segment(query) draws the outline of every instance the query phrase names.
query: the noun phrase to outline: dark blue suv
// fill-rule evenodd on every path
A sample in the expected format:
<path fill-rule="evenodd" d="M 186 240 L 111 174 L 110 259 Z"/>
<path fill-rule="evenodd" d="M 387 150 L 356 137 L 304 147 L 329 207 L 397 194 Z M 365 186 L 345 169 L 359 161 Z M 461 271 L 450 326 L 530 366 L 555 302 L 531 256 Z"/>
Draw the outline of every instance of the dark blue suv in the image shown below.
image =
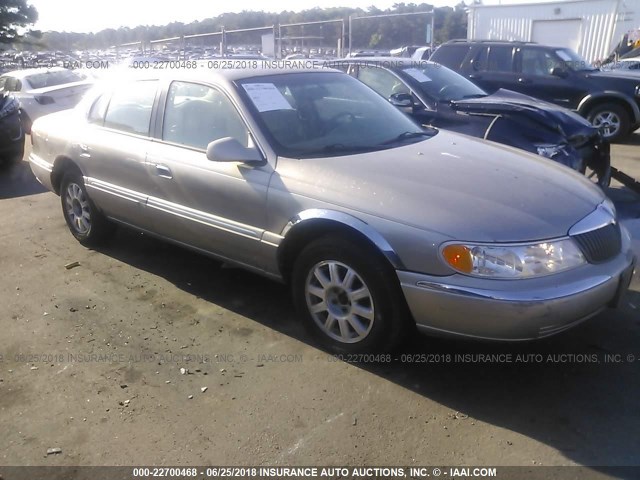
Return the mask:
<path fill-rule="evenodd" d="M 622 139 L 640 127 L 640 77 L 618 72 L 603 72 L 591 65 L 571 49 L 524 42 L 454 40 L 441 45 L 429 59 L 446 66 L 469 79 L 488 92 L 492 93 L 502 88 L 532 96 L 576 111 L 600 129 L 606 139 L 613 142 Z"/>

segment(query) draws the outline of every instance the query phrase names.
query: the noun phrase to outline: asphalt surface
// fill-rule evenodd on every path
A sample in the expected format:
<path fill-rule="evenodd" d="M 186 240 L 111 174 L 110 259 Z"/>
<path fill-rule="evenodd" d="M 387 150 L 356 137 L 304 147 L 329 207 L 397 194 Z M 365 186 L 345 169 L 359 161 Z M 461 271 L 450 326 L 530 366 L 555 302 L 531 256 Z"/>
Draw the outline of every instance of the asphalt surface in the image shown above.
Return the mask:
<path fill-rule="evenodd" d="M 47 192 L 34 180 L 26 161 L 0 171 L 0 267 L 0 465 L 524 465 L 587 465 L 594 475 L 604 466 L 640 465 L 640 283 L 636 277 L 621 309 L 606 311 L 575 329 L 552 338 L 532 343 L 505 345 L 448 341 L 420 336 L 412 340 L 389 362 L 340 362 L 316 348 L 296 321 L 286 287 L 130 231 L 120 229 L 113 243 L 97 251 L 84 248 L 72 238 L 61 215 L 59 197 Z M 615 185 L 611 192 L 625 223 L 633 232 L 636 251 L 640 252 L 640 197 Z M 614 146 L 614 165 L 640 179 L 640 135 L 636 134 L 627 144 Z M 60 448 L 62 452 L 47 455 L 48 448 Z"/>

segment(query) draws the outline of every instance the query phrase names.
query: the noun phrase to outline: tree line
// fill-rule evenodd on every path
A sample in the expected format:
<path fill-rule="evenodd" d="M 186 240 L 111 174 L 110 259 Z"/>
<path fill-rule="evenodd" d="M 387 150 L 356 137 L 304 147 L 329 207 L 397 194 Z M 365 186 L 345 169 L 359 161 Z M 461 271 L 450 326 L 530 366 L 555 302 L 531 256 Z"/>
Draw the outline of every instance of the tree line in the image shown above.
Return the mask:
<path fill-rule="evenodd" d="M 238 13 L 227 13 L 189 23 L 173 22 L 166 25 L 110 28 L 94 33 L 60 32 L 56 31 L 27 34 L 20 40 L 24 46 L 68 51 L 73 50 L 104 49 L 117 45 L 220 31 L 224 27 L 227 31 L 265 26 L 325 20 L 344 19 L 347 26 L 349 15 L 362 16 L 385 14 L 410 13 L 432 10 L 432 4 L 396 3 L 390 8 L 382 10 L 372 6 L 364 10 L 357 8 L 314 8 L 299 12 L 285 11 L 278 13 L 259 11 L 245 11 Z M 426 24 L 431 23 L 428 16 L 417 15 L 355 21 L 352 34 L 354 48 L 388 49 L 404 45 L 422 45 L 426 43 Z M 434 41 L 440 43 L 455 38 L 466 38 L 467 18 L 465 4 L 461 2 L 454 7 L 434 8 Z M 335 47 L 341 32 L 341 25 L 337 24 L 309 25 L 302 27 L 291 27 L 283 30 L 283 37 L 304 37 L 313 38 L 306 44 Z M 259 44 L 262 32 L 236 33 L 227 37 L 228 44 Z M 199 44 L 215 44 L 219 39 L 205 37 Z M 26 0 L 5 0 L 16 4 Z"/>

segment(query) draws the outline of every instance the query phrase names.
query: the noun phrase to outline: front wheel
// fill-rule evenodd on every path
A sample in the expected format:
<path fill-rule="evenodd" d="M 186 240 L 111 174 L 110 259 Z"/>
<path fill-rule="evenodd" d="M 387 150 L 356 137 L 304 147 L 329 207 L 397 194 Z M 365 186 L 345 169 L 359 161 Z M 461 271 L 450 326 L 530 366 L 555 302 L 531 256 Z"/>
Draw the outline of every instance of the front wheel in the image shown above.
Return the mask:
<path fill-rule="evenodd" d="M 86 246 L 94 246 L 103 242 L 110 236 L 114 229 L 113 225 L 97 208 L 88 195 L 86 189 L 82 176 L 77 172 L 69 172 L 64 175 L 61 185 L 61 199 L 63 214 L 66 222 L 73 236 L 82 244 Z"/>
<path fill-rule="evenodd" d="M 295 263 L 292 279 L 292 292 L 297 311 L 303 319 L 308 330 L 328 350 L 338 353 L 382 352 L 393 349 L 401 340 L 409 324 L 409 315 L 394 271 L 377 252 L 335 236 L 328 236 L 319 239 L 308 245 L 302 252 Z"/>
<path fill-rule="evenodd" d="M 603 104 L 595 107 L 589 112 L 587 118 L 594 126 L 599 128 L 604 139 L 610 142 L 615 142 L 620 140 L 628 134 L 631 127 L 629 116 L 624 108 L 615 104 Z"/>

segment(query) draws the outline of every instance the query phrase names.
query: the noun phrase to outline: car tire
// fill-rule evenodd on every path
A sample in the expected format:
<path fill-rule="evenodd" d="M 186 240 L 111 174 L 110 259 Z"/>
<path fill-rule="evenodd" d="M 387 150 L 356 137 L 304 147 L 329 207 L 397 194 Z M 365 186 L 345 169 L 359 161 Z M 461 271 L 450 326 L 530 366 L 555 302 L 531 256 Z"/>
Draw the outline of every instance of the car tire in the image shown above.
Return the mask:
<path fill-rule="evenodd" d="M 296 260 L 292 276 L 292 293 L 295 306 L 307 329 L 324 348 L 335 353 L 378 353 L 392 350 L 400 343 L 412 322 L 394 270 L 379 253 L 372 248 L 363 246 L 337 236 L 332 235 L 320 238 L 304 248 Z"/>
<path fill-rule="evenodd" d="M 611 103 L 604 103 L 596 106 L 588 112 L 587 118 L 593 125 L 601 129 L 604 138 L 610 142 L 615 142 L 620 140 L 627 136 L 630 132 L 630 119 L 628 114 L 622 106 Z"/>
<path fill-rule="evenodd" d="M 66 172 L 61 182 L 60 195 L 63 215 L 71 233 L 80 243 L 86 246 L 96 246 L 101 244 L 111 237 L 115 227 L 98 209 L 88 195 L 82 176 L 78 171 Z"/>
<path fill-rule="evenodd" d="M 26 112 L 22 111 L 21 116 L 22 127 L 24 131 L 25 134 L 31 134 L 31 131 L 33 122 L 29 116 Z"/>

